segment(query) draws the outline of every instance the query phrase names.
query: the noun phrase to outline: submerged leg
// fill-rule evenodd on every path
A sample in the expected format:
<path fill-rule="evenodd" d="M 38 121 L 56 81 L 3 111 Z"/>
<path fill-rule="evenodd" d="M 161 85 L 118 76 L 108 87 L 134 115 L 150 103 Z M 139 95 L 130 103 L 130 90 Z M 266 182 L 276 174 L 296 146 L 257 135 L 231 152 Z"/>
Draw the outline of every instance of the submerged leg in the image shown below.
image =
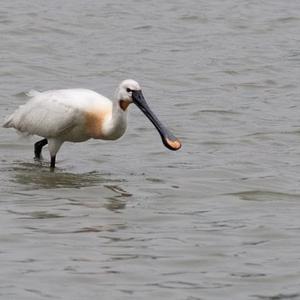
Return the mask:
<path fill-rule="evenodd" d="M 41 154 L 43 146 L 45 146 L 48 142 L 48 140 L 47 139 L 43 139 L 39 141 L 34 144 L 34 151 L 35 157 L 36 159 L 40 159 L 41 158 Z"/>
<path fill-rule="evenodd" d="M 54 170 L 55 167 L 56 155 L 55 156 L 51 156 L 51 160 L 50 169 L 53 170 Z"/>

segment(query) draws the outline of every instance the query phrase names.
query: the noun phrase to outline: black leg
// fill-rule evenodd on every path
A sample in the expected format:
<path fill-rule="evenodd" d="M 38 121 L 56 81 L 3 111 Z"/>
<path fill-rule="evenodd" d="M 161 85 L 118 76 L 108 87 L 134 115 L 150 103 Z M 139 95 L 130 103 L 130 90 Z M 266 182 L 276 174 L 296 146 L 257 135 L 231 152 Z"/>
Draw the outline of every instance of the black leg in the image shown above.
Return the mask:
<path fill-rule="evenodd" d="M 55 164 L 56 156 L 51 156 L 51 162 L 50 166 L 51 170 L 54 170 L 55 166 Z"/>
<path fill-rule="evenodd" d="M 48 140 L 47 139 L 43 139 L 39 141 L 34 144 L 34 149 L 35 157 L 36 159 L 40 159 L 41 157 L 42 147 L 46 145 L 48 142 Z"/>

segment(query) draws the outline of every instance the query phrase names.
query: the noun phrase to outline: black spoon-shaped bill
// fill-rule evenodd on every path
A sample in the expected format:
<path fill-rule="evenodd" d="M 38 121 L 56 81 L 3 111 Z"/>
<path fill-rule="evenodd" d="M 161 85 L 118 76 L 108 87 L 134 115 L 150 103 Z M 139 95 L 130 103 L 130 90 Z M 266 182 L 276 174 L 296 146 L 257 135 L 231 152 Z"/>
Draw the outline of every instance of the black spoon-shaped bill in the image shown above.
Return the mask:
<path fill-rule="evenodd" d="M 156 116 L 151 110 L 146 101 L 143 95 L 141 90 L 136 90 L 138 91 L 132 91 L 132 95 L 133 103 L 135 103 L 142 111 L 153 124 L 155 126 L 159 133 L 162 139 L 163 144 L 169 149 L 175 151 L 180 149 L 181 147 L 181 142 L 162 124 Z"/>

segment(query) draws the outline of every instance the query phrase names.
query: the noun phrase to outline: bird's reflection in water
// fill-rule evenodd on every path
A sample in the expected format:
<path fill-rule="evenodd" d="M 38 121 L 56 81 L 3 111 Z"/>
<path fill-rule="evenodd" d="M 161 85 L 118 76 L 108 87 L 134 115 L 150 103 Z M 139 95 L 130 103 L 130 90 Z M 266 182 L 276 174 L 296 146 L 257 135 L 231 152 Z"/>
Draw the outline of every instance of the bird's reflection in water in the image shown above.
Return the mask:
<path fill-rule="evenodd" d="M 120 212 L 120 210 L 125 209 L 127 202 L 128 198 L 132 196 L 132 195 L 119 186 L 115 182 L 112 184 L 106 184 L 96 187 L 100 188 L 98 197 L 93 200 L 90 199 L 89 201 L 80 197 L 69 199 L 70 205 L 81 206 L 95 209 L 104 207 L 109 210 L 115 212 Z M 105 199 L 105 202 L 102 200 Z"/>
<path fill-rule="evenodd" d="M 95 171 L 82 173 L 75 173 L 67 172 L 62 169 L 56 169 L 55 172 L 50 172 L 48 166 L 41 166 L 40 164 L 30 163 L 16 163 L 10 170 L 12 174 L 10 181 L 15 185 L 17 184 L 22 191 L 28 191 L 36 193 L 49 194 L 49 197 L 54 195 L 61 197 L 60 189 L 64 189 L 63 198 L 71 205 L 88 207 L 89 208 L 105 208 L 111 211 L 117 212 L 125 208 L 128 197 L 132 195 L 119 186 L 126 181 L 122 179 L 115 179 L 111 174 L 103 174 Z M 77 192 L 73 190 L 78 188 Z"/>
<path fill-rule="evenodd" d="M 83 173 L 76 173 L 68 172 L 63 169 L 56 169 L 55 172 L 50 172 L 48 166 L 42 166 L 41 164 L 29 163 L 18 163 L 12 168 L 13 174 L 11 181 L 18 184 L 22 185 L 26 185 L 26 189 L 30 190 L 33 189 L 41 189 L 74 188 L 80 188 L 98 185 L 108 183 L 121 182 L 124 180 L 118 180 L 114 179 L 108 174 L 101 174 L 96 171 L 87 172 Z"/>
<path fill-rule="evenodd" d="M 116 193 L 116 195 L 111 197 L 107 197 L 108 201 L 105 205 L 106 208 L 112 211 L 117 211 L 125 208 L 126 204 L 126 198 L 132 196 L 131 194 L 127 192 L 122 188 L 117 185 L 106 185 L 107 188 Z"/>

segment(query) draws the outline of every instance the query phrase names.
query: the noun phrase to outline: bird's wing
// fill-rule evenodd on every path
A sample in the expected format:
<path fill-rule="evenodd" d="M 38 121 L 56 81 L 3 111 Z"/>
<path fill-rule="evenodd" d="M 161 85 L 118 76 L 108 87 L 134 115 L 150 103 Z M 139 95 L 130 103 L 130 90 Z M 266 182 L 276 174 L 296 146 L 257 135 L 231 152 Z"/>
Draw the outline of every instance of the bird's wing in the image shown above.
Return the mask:
<path fill-rule="evenodd" d="M 38 92 L 33 94 L 33 97 L 26 104 L 19 107 L 5 122 L 4 127 L 13 127 L 24 133 L 30 134 L 34 134 L 45 137 L 56 137 L 58 136 L 67 130 L 77 125 L 80 121 L 81 116 L 80 109 L 64 99 L 63 96 L 58 93 L 48 94 Z"/>

